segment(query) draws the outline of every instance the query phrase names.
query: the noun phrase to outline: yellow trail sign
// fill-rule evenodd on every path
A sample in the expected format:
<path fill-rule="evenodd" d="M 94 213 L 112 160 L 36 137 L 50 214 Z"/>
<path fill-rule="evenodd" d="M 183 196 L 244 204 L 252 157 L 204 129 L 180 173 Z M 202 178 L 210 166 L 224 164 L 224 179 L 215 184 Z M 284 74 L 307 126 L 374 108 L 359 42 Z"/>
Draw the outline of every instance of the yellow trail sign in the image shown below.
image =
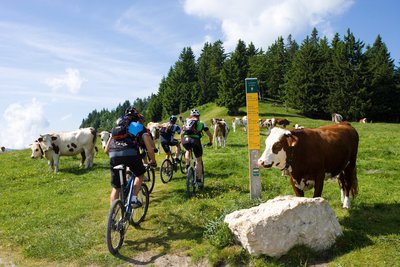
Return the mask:
<path fill-rule="evenodd" d="M 261 197 L 261 179 L 259 169 L 258 162 L 260 147 L 260 133 L 259 122 L 258 92 L 259 92 L 257 80 L 256 78 L 246 78 L 245 81 L 246 96 L 247 118 L 247 134 L 248 138 L 249 160 L 249 169 L 250 189 L 250 193 L 252 198 L 257 198 Z"/>

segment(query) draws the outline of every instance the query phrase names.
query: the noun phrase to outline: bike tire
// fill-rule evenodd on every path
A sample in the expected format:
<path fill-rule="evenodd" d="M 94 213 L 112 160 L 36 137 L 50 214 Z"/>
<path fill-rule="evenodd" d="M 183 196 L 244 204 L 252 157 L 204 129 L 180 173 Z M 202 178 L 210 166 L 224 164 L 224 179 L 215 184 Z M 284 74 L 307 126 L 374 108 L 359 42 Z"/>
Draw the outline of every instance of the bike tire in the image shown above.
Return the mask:
<path fill-rule="evenodd" d="M 110 208 L 107 220 L 106 242 L 109 252 L 114 255 L 117 254 L 123 243 L 125 234 L 128 224 L 124 217 L 125 212 L 123 204 L 121 200 L 117 198 L 112 204 Z"/>
<path fill-rule="evenodd" d="M 183 152 L 185 151 L 181 152 L 180 157 L 180 162 L 179 164 L 180 170 L 182 174 L 186 174 L 186 165 L 185 152 Z"/>
<path fill-rule="evenodd" d="M 190 166 L 187 171 L 186 180 L 186 191 L 187 195 L 189 198 L 193 197 L 196 193 L 195 169 L 191 166 Z"/>
<path fill-rule="evenodd" d="M 146 172 L 145 182 L 148 187 L 149 195 L 153 191 L 155 183 L 155 170 L 152 168 L 148 168 Z M 147 176 L 147 180 L 146 182 L 146 178 Z"/>
<path fill-rule="evenodd" d="M 160 175 L 161 181 L 165 184 L 171 181 L 173 176 L 173 166 L 171 160 L 167 159 L 164 159 L 160 167 Z"/>
<path fill-rule="evenodd" d="M 148 210 L 149 204 L 149 190 L 146 184 L 142 183 L 142 185 L 137 196 L 138 200 L 142 203 L 141 207 L 132 210 L 132 215 L 130 221 L 131 224 L 135 226 L 139 226 L 142 221 L 144 221 L 146 215 Z"/>

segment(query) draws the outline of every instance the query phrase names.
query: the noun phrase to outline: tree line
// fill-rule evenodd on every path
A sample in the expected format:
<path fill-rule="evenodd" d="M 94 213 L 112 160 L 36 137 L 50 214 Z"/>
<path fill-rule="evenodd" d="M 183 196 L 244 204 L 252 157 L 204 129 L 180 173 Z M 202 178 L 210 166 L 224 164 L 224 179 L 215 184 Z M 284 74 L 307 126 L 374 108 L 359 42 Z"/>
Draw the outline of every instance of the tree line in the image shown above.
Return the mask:
<path fill-rule="evenodd" d="M 168 117 L 172 114 L 178 114 L 194 107 L 210 102 L 226 107 L 229 115 L 237 115 L 240 107 L 245 106 L 244 79 L 250 77 L 258 79 L 261 100 L 268 98 L 282 103 L 288 108 L 294 108 L 307 118 L 326 119 L 334 112 L 342 114 L 346 120 L 353 121 L 365 117 L 372 121 L 400 122 L 400 68 L 396 67 L 382 38 L 379 34 L 372 45 L 365 45 L 363 41 L 357 39 L 349 29 L 342 39 L 337 32 L 330 42 L 326 37 L 320 38 L 315 27 L 300 45 L 289 35 L 285 41 L 281 36 L 264 52 L 261 48 L 256 48 L 253 43 L 247 44 L 240 39 L 234 51 L 226 54 L 222 41 L 211 43 L 206 42 L 197 60 L 191 47 L 184 47 L 179 58 L 160 82 L 157 93 L 143 99 L 138 98 L 132 103 L 127 101 L 111 111 L 105 110 L 91 112 L 88 117 L 82 121 L 81 127 L 92 126 L 102 129 L 110 129 L 116 118 L 122 114 L 126 107 L 132 104 L 142 111 L 148 121 L 159 121 Z"/>

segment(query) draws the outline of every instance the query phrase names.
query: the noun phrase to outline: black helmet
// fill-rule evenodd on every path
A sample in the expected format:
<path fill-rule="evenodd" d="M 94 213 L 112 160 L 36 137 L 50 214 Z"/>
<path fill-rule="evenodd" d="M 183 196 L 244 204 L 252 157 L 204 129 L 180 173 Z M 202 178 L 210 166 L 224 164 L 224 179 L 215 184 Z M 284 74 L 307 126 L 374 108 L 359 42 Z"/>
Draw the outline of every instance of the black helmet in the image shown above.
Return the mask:
<path fill-rule="evenodd" d="M 174 115 L 171 115 L 169 119 L 170 122 L 175 123 L 176 123 L 177 119 L 178 118 Z"/>
<path fill-rule="evenodd" d="M 131 116 L 133 121 L 138 121 L 140 118 L 140 114 L 136 109 L 135 107 L 131 106 L 132 107 L 128 107 L 125 111 L 125 116 Z"/>

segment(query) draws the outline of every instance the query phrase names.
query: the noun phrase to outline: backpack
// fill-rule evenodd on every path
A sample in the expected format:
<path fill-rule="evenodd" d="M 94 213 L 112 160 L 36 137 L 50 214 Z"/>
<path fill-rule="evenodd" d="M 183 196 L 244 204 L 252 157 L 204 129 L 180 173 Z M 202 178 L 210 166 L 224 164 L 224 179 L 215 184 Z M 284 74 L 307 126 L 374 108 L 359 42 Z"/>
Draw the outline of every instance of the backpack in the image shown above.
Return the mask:
<path fill-rule="evenodd" d="M 115 140 L 120 140 L 130 138 L 128 139 L 133 139 L 134 137 L 128 132 L 128 128 L 131 122 L 126 116 L 123 116 L 118 119 L 115 124 L 111 131 L 112 137 Z"/>
<path fill-rule="evenodd" d="M 201 129 L 198 129 L 198 126 L 199 122 L 198 118 L 194 117 L 192 118 L 187 119 L 183 127 L 183 131 L 185 135 L 197 135 L 201 136 L 202 126 Z"/>
<path fill-rule="evenodd" d="M 170 137 L 172 133 L 173 124 L 169 123 L 168 122 L 168 126 L 164 126 L 164 124 L 160 129 L 160 135 L 163 137 Z"/>

